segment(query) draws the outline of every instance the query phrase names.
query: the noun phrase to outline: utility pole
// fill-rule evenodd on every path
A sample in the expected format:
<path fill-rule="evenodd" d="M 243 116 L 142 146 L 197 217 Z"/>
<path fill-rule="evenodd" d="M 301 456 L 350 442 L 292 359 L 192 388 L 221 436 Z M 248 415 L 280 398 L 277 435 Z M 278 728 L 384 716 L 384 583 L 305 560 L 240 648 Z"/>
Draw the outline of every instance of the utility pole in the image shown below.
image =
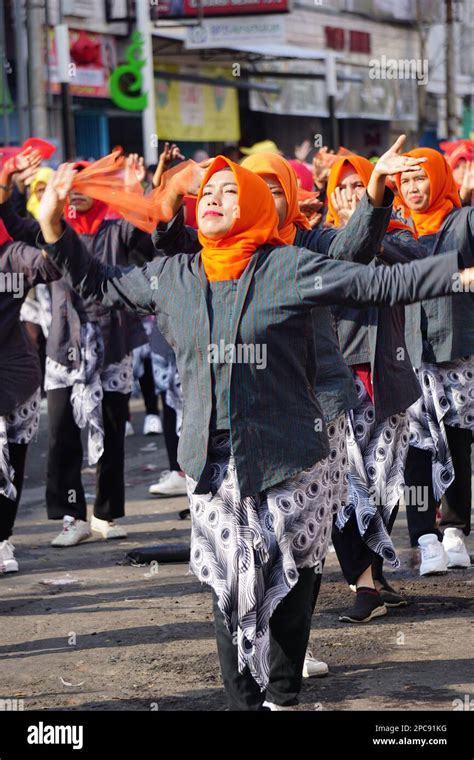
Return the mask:
<path fill-rule="evenodd" d="M 336 115 L 337 78 L 336 67 L 336 61 L 334 53 L 328 53 L 325 65 L 325 74 L 327 101 L 327 105 L 329 114 L 331 140 L 330 141 L 331 147 L 336 153 L 340 146 L 339 124 Z"/>
<path fill-rule="evenodd" d="M 70 60 L 69 51 L 69 33 L 68 26 L 63 23 L 64 18 L 63 11 L 63 1 L 59 0 L 59 24 L 56 28 L 55 38 L 58 61 L 59 76 L 61 85 L 61 108 L 63 139 L 63 151 L 64 159 L 69 161 L 75 158 L 76 154 L 76 150 L 75 131 L 69 80 L 69 64 Z"/>
<path fill-rule="evenodd" d="M 3 117 L 3 141 L 6 146 L 10 143 L 9 105 L 7 72 L 9 65 L 6 54 L 5 23 L 5 13 L 4 0 L 0 0 L 0 78 L 1 76 L 0 89 L 1 95 L 0 112 Z"/>
<path fill-rule="evenodd" d="M 142 114 L 143 154 L 146 165 L 157 163 L 158 157 L 158 146 L 155 99 L 155 90 L 152 40 L 149 3 L 142 0 L 136 3 L 136 17 L 137 31 L 141 32 L 143 43 L 143 58 L 145 62 L 143 69 L 143 91 L 147 96 L 147 105 Z"/>
<path fill-rule="evenodd" d="M 26 12 L 28 47 L 28 63 L 29 97 L 30 116 L 31 126 L 35 136 L 42 138 L 48 137 L 48 126 L 45 91 L 43 79 L 44 66 L 43 59 L 43 40 L 42 31 L 44 23 L 44 12 L 43 3 L 38 0 L 29 0 L 26 4 Z"/>
<path fill-rule="evenodd" d="M 445 0 L 445 74 L 446 96 L 446 113 L 447 139 L 452 140 L 456 139 L 458 135 L 458 121 L 456 111 L 456 98 L 455 77 L 454 54 L 454 23 L 453 0 Z"/>
<path fill-rule="evenodd" d="M 17 108 L 19 120 L 19 140 L 21 144 L 30 136 L 28 85 L 28 44 L 26 30 L 26 20 L 24 0 L 14 0 L 15 47 L 16 51 L 16 76 L 17 98 Z"/>
<path fill-rule="evenodd" d="M 418 125 L 417 134 L 417 145 L 427 126 L 426 110 L 427 94 L 427 85 L 417 81 L 416 93 L 417 97 Z M 416 25 L 419 42 L 419 57 L 424 62 L 427 58 L 426 50 L 427 34 L 426 27 L 423 22 L 423 16 L 421 8 L 421 0 L 416 0 Z"/>

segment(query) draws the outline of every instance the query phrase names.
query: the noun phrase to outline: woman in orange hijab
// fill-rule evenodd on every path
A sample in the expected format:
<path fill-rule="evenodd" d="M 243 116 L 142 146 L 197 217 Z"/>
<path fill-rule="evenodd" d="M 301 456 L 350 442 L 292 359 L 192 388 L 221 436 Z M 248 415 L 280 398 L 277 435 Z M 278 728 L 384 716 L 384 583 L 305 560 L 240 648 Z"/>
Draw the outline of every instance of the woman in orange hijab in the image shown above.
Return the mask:
<path fill-rule="evenodd" d="M 404 267 L 371 272 L 364 266 L 338 261 L 298 247 L 284 245 L 278 231 L 278 216 L 269 190 L 263 179 L 222 157 L 217 157 L 204 176 L 198 195 L 197 212 L 202 254 L 157 257 L 145 267 L 108 266 L 92 257 L 81 239 L 62 220 L 64 202 L 75 175 L 72 165 L 62 165 L 44 195 L 40 214 L 43 238 L 38 243 L 81 296 L 94 299 L 105 307 L 120 306 L 142 314 L 155 313 L 159 329 L 175 350 L 184 396 L 183 425 L 178 457 L 186 476 L 192 516 L 191 567 L 200 580 L 212 586 L 218 649 L 225 686 L 233 710 L 285 709 L 297 703 L 314 602 L 318 591 L 332 523 L 332 499 L 327 458 L 329 450 L 323 412 L 308 381 L 307 337 L 312 331 L 311 310 L 316 306 L 336 302 L 356 304 L 409 302 L 424 295 L 446 293 L 459 266 L 457 254 L 436 263 L 420 261 Z M 369 230 L 362 230 L 354 245 L 366 256 L 380 239 L 388 220 L 389 211 Z M 460 275 L 462 283 L 474 282 L 474 269 Z"/>
<path fill-rule="evenodd" d="M 451 295 L 421 304 L 423 320 L 419 328 L 423 341 L 423 359 L 417 371 L 423 394 L 420 400 L 410 408 L 410 448 L 407 461 L 406 483 L 419 493 L 426 493 L 425 509 L 407 508 L 408 524 L 412 545 L 420 545 L 422 554 L 421 575 L 445 571 L 449 568 L 470 566 L 470 558 L 463 538 L 470 533 L 471 517 L 471 445 L 474 428 L 474 303 L 472 291 L 464 292 L 454 281 Z M 446 158 L 437 151 L 427 148 L 415 148 L 407 156 L 426 159 L 420 170 L 410 175 L 403 173 L 397 175 L 397 184 L 405 204 L 409 208 L 420 241 L 431 256 L 440 257 L 457 250 L 461 255 L 472 255 L 474 235 L 474 208 L 467 206 L 462 208 L 456 183 Z M 437 529 L 437 512 L 444 494 L 440 528 L 444 529 L 444 535 Z"/>
<path fill-rule="evenodd" d="M 403 472 L 408 446 L 408 425 L 406 409 L 421 393 L 409 358 L 404 335 L 405 307 L 356 309 L 340 306 L 332 309 L 342 353 L 352 370 L 358 393 L 358 404 L 347 416 L 347 442 L 349 469 L 349 496 L 346 507 L 339 510 L 335 517 L 333 541 L 347 583 L 356 586 L 357 596 L 354 609 L 339 618 L 346 622 L 364 622 L 387 612 L 386 607 L 403 606 L 407 602 L 388 583 L 383 574 L 384 558 L 396 567 L 398 562 L 390 535 L 398 509 L 398 503 L 404 482 Z M 327 222 L 340 228 L 359 205 L 374 172 L 374 164 L 361 156 L 352 155 L 336 160 L 327 181 L 328 207 Z M 380 250 L 372 262 L 373 266 L 391 265 L 426 255 L 414 237 L 411 229 L 393 215 Z"/>

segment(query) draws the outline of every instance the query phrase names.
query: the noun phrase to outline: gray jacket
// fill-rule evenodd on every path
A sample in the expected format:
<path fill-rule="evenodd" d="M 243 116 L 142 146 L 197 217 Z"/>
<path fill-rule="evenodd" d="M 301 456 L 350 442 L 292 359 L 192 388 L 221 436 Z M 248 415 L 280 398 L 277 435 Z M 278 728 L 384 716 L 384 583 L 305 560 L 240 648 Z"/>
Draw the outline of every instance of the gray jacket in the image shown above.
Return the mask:
<path fill-rule="evenodd" d="M 458 271 L 458 254 L 389 267 L 370 268 L 363 265 L 337 261 L 294 246 L 273 247 L 266 245 L 257 249 L 238 282 L 232 329 L 234 346 L 266 345 L 266 369 L 251 361 L 229 364 L 229 423 L 240 491 L 243 497 L 256 494 L 311 466 L 328 454 L 328 440 L 321 409 L 308 378 L 308 332 L 311 328 L 311 311 L 315 306 L 332 304 L 365 305 L 372 303 L 392 305 L 450 293 L 454 273 Z M 184 471 L 197 481 L 196 494 L 209 492 L 209 426 L 212 409 L 212 390 L 209 357 L 210 333 L 207 303 L 207 281 L 200 254 L 157 258 L 141 269 L 106 266 L 89 255 L 74 232 L 68 227 L 56 243 L 47 247 L 39 237 L 38 244 L 46 249 L 56 265 L 81 296 L 99 300 L 107 307 L 123 306 L 139 314 L 156 313 L 159 328 L 175 351 L 184 395 L 183 425 L 177 458 Z M 361 248 L 374 246 L 369 232 L 358 241 Z"/>
<path fill-rule="evenodd" d="M 318 400 L 324 412 L 325 421 L 329 422 L 342 413 L 356 407 L 359 403 L 352 374 L 343 358 L 335 331 L 332 314 L 328 307 L 320 306 L 312 311 L 312 331 L 309 337 L 308 358 L 308 376 Z M 317 227 L 313 230 L 298 230 L 295 237 L 294 245 L 343 260 L 365 263 L 371 259 L 378 249 L 379 239 L 378 232 L 390 217 L 393 194 L 386 190 L 383 207 L 375 208 L 369 203 L 366 192 L 345 229 L 340 229 Z M 178 253 L 197 253 L 200 249 L 197 231 L 184 225 L 184 216 L 181 209 L 171 223 L 160 223 L 153 234 L 154 245 L 166 255 L 174 255 Z M 375 230 L 373 246 L 371 250 L 359 245 L 362 230 Z"/>
<path fill-rule="evenodd" d="M 43 256 L 37 249 L 20 242 L 6 242 L 0 249 L 0 417 L 10 413 L 14 408 L 28 399 L 41 384 L 41 372 L 38 352 L 28 335 L 24 322 L 20 321 L 20 310 L 30 288 L 36 285 L 49 283 L 59 279 L 61 275 L 51 261 Z"/>
<path fill-rule="evenodd" d="M 423 339 L 423 360 L 432 363 L 451 361 L 466 356 L 474 354 L 474 292 L 464 293 L 456 292 L 450 296 L 421 303 L 421 331 Z M 456 250 L 467 262 L 469 258 L 474 262 L 474 207 L 464 207 L 452 211 L 445 219 L 442 226 L 437 234 L 419 237 L 420 243 L 425 246 L 431 256 L 444 256 Z"/>
<path fill-rule="evenodd" d="M 418 381 L 412 367 L 412 359 L 405 344 L 405 307 L 372 306 L 367 309 L 340 307 L 333 307 L 332 311 L 336 321 L 336 328 L 340 345 L 347 363 L 351 366 L 366 363 L 371 365 L 376 420 L 381 421 L 406 409 L 420 397 L 421 391 Z M 426 257 L 426 251 L 413 237 L 409 232 L 395 230 L 384 236 L 382 247 L 383 251 L 370 263 L 370 267 L 404 263 Z M 406 308 L 416 309 L 418 304 Z"/>
<path fill-rule="evenodd" d="M 64 281 L 60 280 L 52 285 L 52 323 L 47 342 L 47 356 L 69 368 L 77 368 L 80 363 L 80 324 L 88 321 L 99 322 L 104 343 L 104 357 L 105 365 L 118 362 L 134 348 L 147 343 L 147 338 L 140 320 L 135 317 L 120 310 L 106 309 L 96 304 L 85 305 L 79 296 Z M 103 220 L 96 234 L 80 236 L 91 254 L 105 263 L 124 265 L 131 263 L 145 263 L 153 258 L 154 249 L 149 235 L 134 227 L 123 219 Z M 19 217 L 15 212 L 10 201 L 0 205 L 0 215 L 8 231 L 13 238 L 34 246 L 39 230 L 39 223 L 33 219 Z"/>

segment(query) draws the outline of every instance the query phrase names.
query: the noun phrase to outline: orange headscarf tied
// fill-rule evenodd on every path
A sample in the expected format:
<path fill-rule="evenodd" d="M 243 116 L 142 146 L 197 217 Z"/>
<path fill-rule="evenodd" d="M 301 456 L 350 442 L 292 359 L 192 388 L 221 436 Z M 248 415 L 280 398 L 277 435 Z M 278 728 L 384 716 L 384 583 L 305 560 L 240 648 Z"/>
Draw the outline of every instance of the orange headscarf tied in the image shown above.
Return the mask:
<path fill-rule="evenodd" d="M 201 255 L 207 278 L 211 281 L 219 281 L 239 279 L 257 248 L 266 243 L 281 245 L 285 242 L 278 235 L 278 218 L 273 199 L 269 189 L 263 180 L 255 174 L 222 156 L 217 156 L 206 172 L 201 184 L 197 200 L 197 209 L 201 200 L 204 188 L 212 175 L 223 169 L 232 169 L 238 189 L 237 201 L 239 213 L 225 237 L 217 240 L 210 239 L 199 230 L 198 236 L 202 247 Z"/>
<path fill-rule="evenodd" d="M 349 164 L 359 176 L 365 187 L 368 185 L 374 166 L 370 160 L 352 153 L 350 156 L 344 157 L 337 160 L 334 164 L 329 175 L 327 187 L 328 209 L 326 220 L 327 223 L 339 227 L 341 222 L 336 210 L 332 202 L 332 194 L 340 181 L 341 175 L 346 164 Z M 414 235 L 414 231 L 410 226 L 399 219 L 392 217 L 388 226 L 388 231 L 392 231 L 396 229 L 405 230 Z"/>
<path fill-rule="evenodd" d="M 462 207 L 459 195 L 451 170 L 444 156 L 434 149 L 426 148 L 417 148 L 403 155 L 416 158 L 427 157 L 427 161 L 422 164 L 430 182 L 430 192 L 429 207 L 423 212 L 410 211 L 417 232 L 420 236 L 432 234 L 436 234 L 440 228 L 446 216 L 450 213 L 452 209 Z M 397 186 L 402 197 L 403 195 L 400 184 L 400 173 L 396 177 Z"/>
<path fill-rule="evenodd" d="M 281 239 L 288 245 L 293 244 L 297 230 L 297 228 L 310 229 L 310 225 L 304 214 L 300 212 L 298 203 L 299 193 L 296 173 L 287 160 L 277 154 L 261 153 L 247 157 L 240 165 L 257 175 L 264 175 L 269 174 L 275 176 L 281 183 L 288 206 L 288 211 L 284 224 L 279 228 L 278 233 Z"/>

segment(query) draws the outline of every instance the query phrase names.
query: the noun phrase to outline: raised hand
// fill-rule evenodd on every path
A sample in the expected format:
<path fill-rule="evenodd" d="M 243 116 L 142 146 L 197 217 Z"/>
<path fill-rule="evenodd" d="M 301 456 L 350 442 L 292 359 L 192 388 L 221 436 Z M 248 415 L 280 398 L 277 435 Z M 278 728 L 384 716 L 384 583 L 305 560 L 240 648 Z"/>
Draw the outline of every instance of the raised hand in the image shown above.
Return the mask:
<path fill-rule="evenodd" d="M 59 165 L 58 169 L 50 179 L 47 184 L 40 203 L 39 210 L 39 220 L 46 242 L 55 242 L 57 238 L 61 235 L 61 220 L 68 195 L 71 189 L 73 180 L 75 175 L 74 165 L 70 162 Z"/>
<path fill-rule="evenodd" d="M 312 145 L 310 141 L 306 139 L 300 144 L 295 146 L 294 151 L 295 158 L 303 163 L 305 161 L 312 148 Z"/>
<path fill-rule="evenodd" d="M 143 157 L 136 153 L 130 153 L 125 160 L 125 170 L 124 181 L 126 186 L 130 188 L 135 187 L 137 183 L 141 184 L 145 178 L 146 174 L 146 171 Z"/>
<path fill-rule="evenodd" d="M 466 163 L 465 173 L 463 179 L 463 181 L 459 192 L 463 205 L 471 205 L 472 195 L 474 191 L 474 160 Z"/>
<path fill-rule="evenodd" d="M 386 177 L 393 174 L 397 174 L 401 172 L 409 172 L 418 171 L 427 159 L 422 157 L 417 158 L 401 155 L 406 139 L 406 135 L 400 135 L 387 152 L 382 155 L 375 165 L 373 174 Z"/>
<path fill-rule="evenodd" d="M 184 156 L 177 145 L 165 141 L 162 153 L 160 155 L 158 165 L 152 180 L 153 187 L 158 187 L 161 181 L 161 178 L 164 172 L 168 170 L 172 161 L 179 159 L 180 160 L 184 160 Z"/>
<path fill-rule="evenodd" d="M 313 177 L 314 184 L 318 187 L 322 187 L 326 185 L 332 165 L 336 157 L 335 156 L 333 151 L 329 151 L 328 146 L 323 146 L 314 156 L 312 161 Z"/>
<path fill-rule="evenodd" d="M 318 193 L 314 193 L 314 198 L 309 198 L 299 201 L 298 203 L 300 211 L 305 215 L 311 227 L 314 228 L 322 221 L 322 215 L 321 211 L 323 204 L 317 197 Z"/>
<path fill-rule="evenodd" d="M 346 225 L 349 220 L 356 209 L 357 205 L 357 198 L 354 192 L 349 200 L 346 189 L 342 188 L 336 187 L 331 196 L 331 200 L 335 210 L 339 218 L 341 227 Z"/>

